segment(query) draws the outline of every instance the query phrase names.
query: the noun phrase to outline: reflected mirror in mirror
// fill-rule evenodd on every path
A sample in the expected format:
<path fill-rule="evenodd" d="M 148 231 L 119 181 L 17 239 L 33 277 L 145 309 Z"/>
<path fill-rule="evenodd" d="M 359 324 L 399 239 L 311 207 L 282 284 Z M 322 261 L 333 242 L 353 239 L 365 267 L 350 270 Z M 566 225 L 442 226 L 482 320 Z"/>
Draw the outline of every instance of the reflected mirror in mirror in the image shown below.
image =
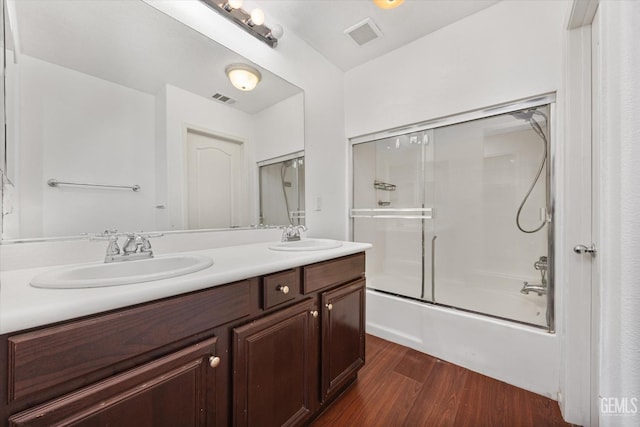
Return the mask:
<path fill-rule="evenodd" d="M 257 162 L 304 150 L 303 91 L 142 1 L 17 0 L 5 2 L 6 108 L 7 138 L 5 168 L 7 176 L 3 209 L 3 240 L 68 236 L 108 229 L 159 231 L 240 227 L 259 223 L 258 179 Z M 243 92 L 232 87 L 224 69 L 235 62 L 250 65 L 259 71 L 263 78 L 253 91 Z M 212 13 L 204 4 L 202 13 Z"/>
<path fill-rule="evenodd" d="M 299 153 L 284 158 L 259 163 L 260 185 L 260 223 L 266 225 L 280 224 L 305 225 L 305 190 L 304 157 Z"/>

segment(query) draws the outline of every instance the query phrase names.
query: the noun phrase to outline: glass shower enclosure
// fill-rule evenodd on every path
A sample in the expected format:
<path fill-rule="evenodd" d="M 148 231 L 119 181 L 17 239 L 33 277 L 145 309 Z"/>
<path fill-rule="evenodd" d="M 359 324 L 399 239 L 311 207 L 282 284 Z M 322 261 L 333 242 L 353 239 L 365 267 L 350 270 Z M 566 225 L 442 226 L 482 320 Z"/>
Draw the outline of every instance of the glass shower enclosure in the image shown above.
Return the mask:
<path fill-rule="evenodd" d="M 368 287 L 377 291 L 553 330 L 553 286 L 551 274 L 552 202 L 550 191 L 550 104 L 505 111 L 469 120 L 451 121 L 445 125 L 416 126 L 414 131 L 394 132 L 390 135 L 358 141 L 352 144 L 353 175 L 352 228 L 354 240 L 374 243 L 367 261 Z"/>
<path fill-rule="evenodd" d="M 260 224 L 267 225 L 305 225 L 305 190 L 304 157 L 302 153 L 296 153 L 289 156 L 259 163 L 259 180 Z"/>

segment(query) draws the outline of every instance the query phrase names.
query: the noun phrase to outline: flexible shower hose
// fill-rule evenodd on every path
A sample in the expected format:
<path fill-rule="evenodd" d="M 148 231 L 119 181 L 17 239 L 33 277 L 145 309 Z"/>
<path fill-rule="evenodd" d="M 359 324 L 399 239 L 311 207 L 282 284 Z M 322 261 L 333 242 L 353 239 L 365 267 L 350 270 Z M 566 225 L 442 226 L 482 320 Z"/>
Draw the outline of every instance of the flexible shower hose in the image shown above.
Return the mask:
<path fill-rule="evenodd" d="M 546 217 L 536 229 L 528 230 L 523 228 L 520 223 L 520 218 L 522 210 L 539 179 L 548 156 L 547 147 L 548 141 L 539 123 L 532 116 L 527 120 L 532 128 L 542 139 L 544 147 L 544 154 L 534 180 L 533 181 L 521 203 L 517 211 L 516 218 L 516 224 L 519 230 L 525 233 L 534 233 L 541 230 L 547 223 Z M 536 111 L 534 114 L 541 114 L 546 120 L 547 118 L 543 113 Z"/>

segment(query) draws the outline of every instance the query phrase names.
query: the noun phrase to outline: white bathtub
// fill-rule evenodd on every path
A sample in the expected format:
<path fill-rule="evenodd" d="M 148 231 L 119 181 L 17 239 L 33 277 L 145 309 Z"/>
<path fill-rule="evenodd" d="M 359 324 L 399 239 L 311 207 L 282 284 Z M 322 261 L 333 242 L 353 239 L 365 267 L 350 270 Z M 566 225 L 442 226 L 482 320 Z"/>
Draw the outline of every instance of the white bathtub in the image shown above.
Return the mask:
<path fill-rule="evenodd" d="M 557 336 L 543 330 L 510 322 L 385 294 L 372 290 L 367 290 L 367 332 L 374 335 L 409 347 L 491 377 L 556 400 L 559 391 L 560 341 Z"/>

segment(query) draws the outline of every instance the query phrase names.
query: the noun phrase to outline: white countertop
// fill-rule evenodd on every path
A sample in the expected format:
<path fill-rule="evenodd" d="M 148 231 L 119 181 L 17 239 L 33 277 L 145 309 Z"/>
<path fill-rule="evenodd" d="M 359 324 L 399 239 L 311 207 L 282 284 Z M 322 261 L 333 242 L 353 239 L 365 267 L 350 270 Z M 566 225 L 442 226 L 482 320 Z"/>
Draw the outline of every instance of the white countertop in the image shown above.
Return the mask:
<path fill-rule="evenodd" d="M 215 263 L 210 267 L 192 274 L 150 282 L 97 288 L 65 289 L 45 289 L 32 287 L 29 283 L 34 276 L 52 269 L 52 267 L 34 268 L 7 271 L 0 273 L 0 334 L 4 334 L 150 301 L 194 291 L 339 257 L 367 250 L 372 246 L 366 243 L 343 242 L 342 246 L 334 249 L 296 252 L 276 251 L 268 249 L 269 243 L 260 243 L 181 253 L 195 253 L 210 256 Z"/>

